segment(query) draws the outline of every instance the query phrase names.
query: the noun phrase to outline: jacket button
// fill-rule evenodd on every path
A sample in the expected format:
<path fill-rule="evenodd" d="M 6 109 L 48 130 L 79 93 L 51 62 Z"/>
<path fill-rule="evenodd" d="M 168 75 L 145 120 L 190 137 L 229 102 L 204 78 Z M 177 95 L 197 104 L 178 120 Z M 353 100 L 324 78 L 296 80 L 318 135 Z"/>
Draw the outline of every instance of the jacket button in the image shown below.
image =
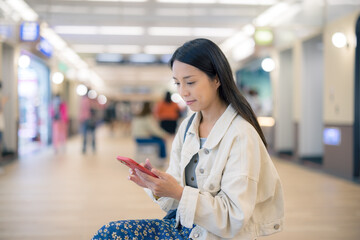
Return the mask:
<path fill-rule="evenodd" d="M 199 236 L 198 232 L 197 234 L 196 232 L 194 235 L 195 238 L 198 238 Z"/>
<path fill-rule="evenodd" d="M 202 175 L 204 173 L 204 169 L 200 168 L 202 169 L 199 170 Z"/>
<path fill-rule="evenodd" d="M 275 230 L 277 230 L 281 227 L 280 226 L 279 224 L 275 224 L 274 227 Z"/>
<path fill-rule="evenodd" d="M 204 150 L 205 154 L 209 154 L 209 150 L 207 149 Z"/>

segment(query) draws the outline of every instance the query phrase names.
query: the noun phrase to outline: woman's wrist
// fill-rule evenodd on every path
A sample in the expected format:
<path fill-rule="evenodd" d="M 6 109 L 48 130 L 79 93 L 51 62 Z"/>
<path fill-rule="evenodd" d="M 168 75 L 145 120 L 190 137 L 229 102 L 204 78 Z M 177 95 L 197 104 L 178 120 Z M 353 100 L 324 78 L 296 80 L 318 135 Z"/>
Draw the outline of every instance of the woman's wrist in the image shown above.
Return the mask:
<path fill-rule="evenodd" d="M 181 186 L 179 186 L 179 188 L 177 192 L 175 197 L 174 198 L 179 201 L 181 200 L 182 195 L 184 188 Z"/>

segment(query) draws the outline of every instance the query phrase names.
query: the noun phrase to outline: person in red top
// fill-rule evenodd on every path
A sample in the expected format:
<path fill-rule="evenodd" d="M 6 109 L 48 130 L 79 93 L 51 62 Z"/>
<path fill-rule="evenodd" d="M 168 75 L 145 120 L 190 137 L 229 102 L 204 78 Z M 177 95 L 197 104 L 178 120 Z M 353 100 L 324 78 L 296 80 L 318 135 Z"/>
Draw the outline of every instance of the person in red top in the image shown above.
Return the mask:
<path fill-rule="evenodd" d="M 180 108 L 177 103 L 175 103 L 171 100 L 171 96 L 170 92 L 166 92 L 164 100 L 160 101 L 157 105 L 155 109 L 155 115 L 160 122 L 160 126 L 166 131 L 171 134 L 175 134 L 175 133 L 177 126 L 177 122 L 180 116 Z"/>

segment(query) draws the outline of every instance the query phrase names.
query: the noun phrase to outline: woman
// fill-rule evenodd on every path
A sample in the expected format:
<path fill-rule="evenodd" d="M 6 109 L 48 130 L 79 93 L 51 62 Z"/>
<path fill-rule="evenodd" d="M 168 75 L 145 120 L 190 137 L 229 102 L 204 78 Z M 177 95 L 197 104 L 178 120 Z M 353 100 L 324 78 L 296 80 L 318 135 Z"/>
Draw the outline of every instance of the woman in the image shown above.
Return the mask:
<path fill-rule="evenodd" d="M 166 157 L 166 144 L 164 138 L 167 138 L 169 134 L 162 129 L 160 127 L 153 115 L 150 102 L 145 102 L 141 111 L 133 120 L 131 127 L 132 136 L 134 137 L 137 144 L 154 144 L 158 145 L 159 149 L 159 159 L 162 166 L 165 163 Z"/>
<path fill-rule="evenodd" d="M 155 113 L 156 117 L 160 120 L 160 126 L 166 131 L 171 134 L 175 134 L 177 126 L 177 122 L 180 116 L 180 108 L 177 103 L 176 103 L 171 100 L 171 96 L 170 92 L 166 92 L 164 100 L 159 102 L 157 105 L 155 109 Z"/>
<path fill-rule="evenodd" d="M 181 125 L 173 143 L 169 167 L 166 173 L 155 169 L 146 161 L 145 166 L 160 178 L 154 178 L 140 172 L 130 172 L 129 179 L 144 188 L 163 210 L 169 213 L 173 213 L 177 210 L 173 218 L 158 220 L 120 221 L 111 223 L 100 229 L 95 239 L 118 237 L 124 237 L 123 230 L 130 225 L 140 224 L 160 239 L 170 239 L 174 238 L 185 239 L 254 239 L 260 236 L 272 234 L 282 230 L 283 217 L 284 213 L 282 189 L 279 177 L 266 149 L 266 141 L 254 114 L 246 100 L 237 89 L 227 60 L 217 45 L 206 39 L 196 39 L 186 43 L 176 50 L 170 61 L 174 80 L 179 92 L 191 110 L 197 112 L 187 131 L 186 129 L 189 118 L 185 119 Z M 145 240 L 146 236 L 131 235 L 133 231 L 126 229 L 128 238 L 135 237 Z"/>

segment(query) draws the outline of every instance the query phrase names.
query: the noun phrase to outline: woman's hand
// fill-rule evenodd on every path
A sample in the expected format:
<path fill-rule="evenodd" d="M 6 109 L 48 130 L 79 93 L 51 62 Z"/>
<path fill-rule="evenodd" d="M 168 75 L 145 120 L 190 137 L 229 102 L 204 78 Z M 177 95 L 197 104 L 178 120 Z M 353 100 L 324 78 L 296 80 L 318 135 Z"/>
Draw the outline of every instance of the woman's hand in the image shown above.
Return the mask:
<path fill-rule="evenodd" d="M 130 168 L 129 171 L 129 175 L 128 179 L 132 181 L 141 187 L 146 188 L 147 188 L 146 184 L 142 181 L 134 170 Z M 145 163 L 140 163 L 140 164 L 151 171 L 153 167 L 152 166 L 149 160 L 150 159 L 146 159 Z"/>
<path fill-rule="evenodd" d="M 152 190 L 153 194 L 159 197 L 170 197 L 180 201 L 183 190 L 183 186 L 179 185 L 175 178 L 169 174 L 161 171 L 154 168 L 149 169 L 160 178 L 155 178 L 151 176 L 136 169 L 133 175 L 130 175 L 130 179 L 136 183 L 140 186 Z M 150 162 L 146 159 L 145 167 L 149 166 Z"/>

